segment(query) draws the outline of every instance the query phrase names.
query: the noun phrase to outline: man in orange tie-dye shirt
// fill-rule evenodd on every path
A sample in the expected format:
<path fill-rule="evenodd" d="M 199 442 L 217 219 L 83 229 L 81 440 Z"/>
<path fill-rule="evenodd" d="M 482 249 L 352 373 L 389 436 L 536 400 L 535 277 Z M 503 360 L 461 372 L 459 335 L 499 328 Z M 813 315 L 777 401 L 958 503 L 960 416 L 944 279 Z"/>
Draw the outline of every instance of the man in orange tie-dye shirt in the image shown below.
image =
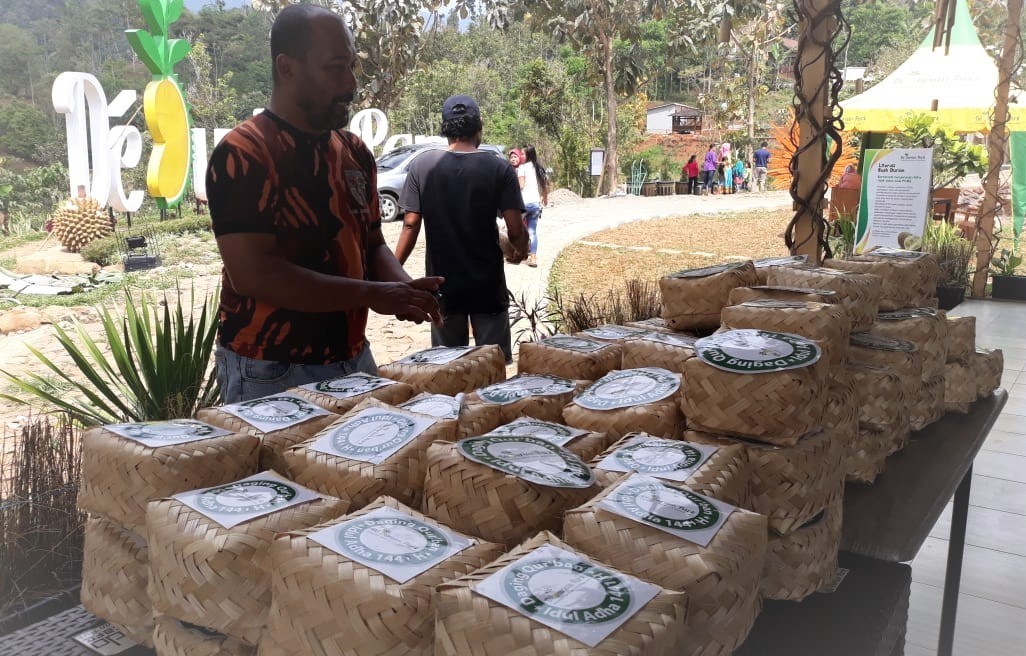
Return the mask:
<path fill-rule="evenodd" d="M 368 310 L 418 322 L 441 320 L 435 293 L 443 279 L 434 277 L 411 280 L 387 246 L 381 232 L 373 155 L 355 135 L 340 129 L 347 125 L 356 83 L 353 70 L 356 54 L 351 33 L 337 15 L 315 5 L 291 5 L 279 13 L 270 33 L 274 83 L 269 109 L 239 125 L 214 150 L 207 173 L 207 190 L 214 231 L 224 264 L 217 357 L 218 376 L 226 402 L 238 402 L 358 371 L 374 373 L 377 369 L 365 335 Z"/>

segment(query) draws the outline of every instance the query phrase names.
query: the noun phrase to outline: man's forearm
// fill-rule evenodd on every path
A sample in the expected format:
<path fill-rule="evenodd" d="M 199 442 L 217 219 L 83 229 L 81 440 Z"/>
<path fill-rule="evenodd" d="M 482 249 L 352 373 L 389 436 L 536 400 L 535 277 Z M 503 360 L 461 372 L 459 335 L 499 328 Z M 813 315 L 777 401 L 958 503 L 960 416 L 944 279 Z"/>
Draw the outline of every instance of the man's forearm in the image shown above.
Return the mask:
<path fill-rule="evenodd" d="M 412 252 L 418 240 L 421 224 L 421 219 L 419 214 L 408 212 L 404 220 L 404 224 L 398 240 L 395 252 L 395 258 L 400 265 L 404 265 L 409 256 Z"/>
<path fill-rule="evenodd" d="M 368 255 L 371 280 L 389 282 L 409 282 L 413 279 L 405 270 L 395 255 L 385 244 L 381 243 L 372 250 Z"/>
<path fill-rule="evenodd" d="M 366 307 L 370 305 L 378 283 L 319 273 L 296 265 L 274 255 L 267 255 L 262 266 L 242 271 L 228 271 L 228 276 L 234 289 L 241 295 L 253 297 L 268 304 L 299 312 L 334 312 Z"/>

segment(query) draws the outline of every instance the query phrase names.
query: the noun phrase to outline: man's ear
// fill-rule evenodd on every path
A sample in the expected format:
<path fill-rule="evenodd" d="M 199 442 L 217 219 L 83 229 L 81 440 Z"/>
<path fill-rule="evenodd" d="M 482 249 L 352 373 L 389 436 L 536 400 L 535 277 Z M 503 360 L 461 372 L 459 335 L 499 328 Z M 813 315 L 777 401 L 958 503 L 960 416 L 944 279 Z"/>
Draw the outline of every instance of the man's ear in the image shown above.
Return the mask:
<path fill-rule="evenodd" d="M 274 62 L 275 70 L 279 79 L 284 80 L 292 79 L 294 72 L 293 68 L 296 63 L 294 59 L 283 53 L 276 55 Z"/>

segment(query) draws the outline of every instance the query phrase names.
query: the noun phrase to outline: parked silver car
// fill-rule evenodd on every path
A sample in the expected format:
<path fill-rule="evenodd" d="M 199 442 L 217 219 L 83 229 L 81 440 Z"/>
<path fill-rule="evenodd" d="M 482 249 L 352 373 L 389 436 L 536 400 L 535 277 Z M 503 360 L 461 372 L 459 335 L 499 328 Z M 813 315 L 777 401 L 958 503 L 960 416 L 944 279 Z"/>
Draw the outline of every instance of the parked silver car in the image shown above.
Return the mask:
<path fill-rule="evenodd" d="M 386 153 L 377 158 L 377 183 L 381 220 L 385 222 L 395 221 L 401 217 L 402 213 L 398 200 L 411 164 L 417 157 L 430 150 L 447 148 L 444 144 L 428 143 L 401 146 Z M 479 149 L 493 151 L 498 158 L 505 159 L 503 147 L 489 144 L 482 144 Z"/>

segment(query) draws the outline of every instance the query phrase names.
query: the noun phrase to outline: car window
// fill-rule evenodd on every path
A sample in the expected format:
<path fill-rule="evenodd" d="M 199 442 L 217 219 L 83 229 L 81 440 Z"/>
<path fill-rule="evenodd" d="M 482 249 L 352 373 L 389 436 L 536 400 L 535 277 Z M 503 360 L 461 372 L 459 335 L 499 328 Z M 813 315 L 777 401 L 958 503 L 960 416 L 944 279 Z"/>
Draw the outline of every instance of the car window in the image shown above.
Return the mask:
<path fill-rule="evenodd" d="M 421 148 L 400 147 L 381 155 L 377 160 L 377 168 L 384 170 L 392 169 L 398 166 L 412 154 Z"/>

